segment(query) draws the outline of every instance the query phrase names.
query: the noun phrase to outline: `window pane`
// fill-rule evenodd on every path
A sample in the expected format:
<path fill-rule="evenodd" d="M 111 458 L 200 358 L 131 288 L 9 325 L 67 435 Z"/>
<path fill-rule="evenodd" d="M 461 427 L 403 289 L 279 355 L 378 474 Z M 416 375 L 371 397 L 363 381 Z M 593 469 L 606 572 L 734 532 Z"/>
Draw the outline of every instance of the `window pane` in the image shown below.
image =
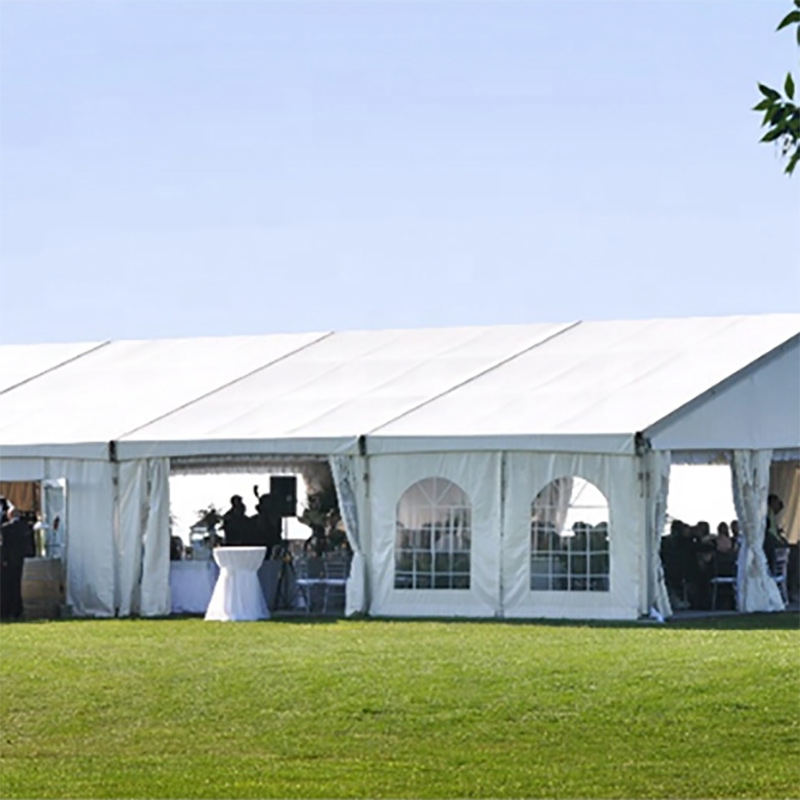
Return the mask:
<path fill-rule="evenodd" d="M 573 555 L 571 562 L 571 572 L 574 574 L 586 574 L 587 570 L 587 560 L 586 556 L 578 555 Z"/>
<path fill-rule="evenodd" d="M 464 553 L 460 553 L 453 556 L 453 568 L 454 572 L 466 573 L 468 574 L 470 570 L 470 558 L 468 554 Z"/>
<path fill-rule="evenodd" d="M 408 573 L 396 572 L 395 577 L 395 589 L 408 589 L 412 588 L 412 576 Z"/>
<path fill-rule="evenodd" d="M 430 572 L 432 559 L 431 554 L 425 551 L 416 551 L 414 554 L 414 560 L 417 571 Z"/>
<path fill-rule="evenodd" d="M 544 591 L 551 589 L 549 579 L 547 575 L 531 574 L 531 590 L 536 591 Z"/>
<path fill-rule="evenodd" d="M 609 561 L 607 552 L 602 554 L 594 554 L 590 556 L 590 572 L 595 575 L 607 574 L 609 570 Z"/>
<path fill-rule="evenodd" d="M 399 571 L 406 571 L 410 570 L 413 562 L 412 559 L 412 553 L 408 550 L 401 550 L 396 552 L 396 557 L 395 568 Z"/>
<path fill-rule="evenodd" d="M 531 530 L 530 547 L 531 589 L 538 591 L 608 591 L 610 565 L 609 560 L 609 510 L 606 498 L 597 486 L 579 476 L 564 476 L 552 481 L 538 493 L 531 506 Z"/>
<path fill-rule="evenodd" d="M 407 489 L 399 500 L 397 508 L 397 530 L 395 546 L 395 587 L 405 588 L 411 575 L 412 588 L 427 589 L 468 588 L 470 579 L 470 541 L 471 507 L 469 499 L 460 487 L 445 478 L 431 477 L 418 482 Z"/>

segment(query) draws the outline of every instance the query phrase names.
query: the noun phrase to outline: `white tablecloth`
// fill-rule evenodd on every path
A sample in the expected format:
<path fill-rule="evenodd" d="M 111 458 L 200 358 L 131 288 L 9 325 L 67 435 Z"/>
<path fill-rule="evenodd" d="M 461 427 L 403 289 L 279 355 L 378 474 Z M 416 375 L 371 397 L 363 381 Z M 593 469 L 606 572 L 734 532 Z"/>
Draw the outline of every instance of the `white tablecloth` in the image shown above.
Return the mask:
<path fill-rule="evenodd" d="M 270 615 L 257 573 L 264 559 L 266 547 L 219 547 L 214 550 L 213 556 L 220 568 L 220 574 L 212 594 L 205 616 L 205 620 L 224 621 L 238 621 L 268 619 Z"/>
<path fill-rule="evenodd" d="M 175 614 L 204 614 L 209 604 L 219 572 L 218 566 L 212 559 L 194 561 L 190 560 L 170 562 L 170 572 L 171 612 Z"/>

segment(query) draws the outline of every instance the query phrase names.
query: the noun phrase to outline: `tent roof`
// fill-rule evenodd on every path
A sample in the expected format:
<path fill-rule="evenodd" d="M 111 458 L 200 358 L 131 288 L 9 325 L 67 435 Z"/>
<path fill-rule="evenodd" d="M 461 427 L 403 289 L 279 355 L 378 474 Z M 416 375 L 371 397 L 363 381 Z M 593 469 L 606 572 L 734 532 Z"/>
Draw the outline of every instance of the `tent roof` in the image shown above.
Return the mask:
<path fill-rule="evenodd" d="M 585 322 L 461 388 L 373 432 L 371 450 L 402 447 L 415 448 L 422 444 L 411 439 L 428 439 L 427 446 L 443 447 L 442 437 L 506 437 L 506 446 L 575 450 L 630 450 L 634 433 L 642 432 L 756 360 L 799 331 L 800 316 L 778 315 L 767 317 L 736 317 L 595 322 Z"/>
<path fill-rule="evenodd" d="M 106 457 L 108 441 L 121 439 L 127 432 L 195 401 L 224 385 L 274 362 L 326 335 L 321 333 L 260 336 L 114 341 L 92 350 L 13 389 L 0 396 L 0 442 L 6 446 L 18 446 L 34 455 L 44 454 L 53 445 L 60 445 L 55 452 L 71 453 L 80 445 L 79 456 Z M 0 347 L 0 370 L 5 366 L 5 347 Z"/>
<path fill-rule="evenodd" d="M 722 383 L 759 365 L 757 361 L 800 333 L 800 314 L 403 330 L 388 330 L 0 347 L 0 367 L 7 390 L 0 389 L 0 454 L 39 455 L 59 453 L 106 458 L 109 440 L 117 442 L 117 456 L 327 453 L 351 449 L 359 436 L 366 436 L 370 452 L 500 447 L 615 452 L 631 452 L 634 434 L 659 423 L 660 446 L 667 447 L 673 426 L 664 423 Z M 798 446 L 792 426 L 786 422 L 786 446 Z M 790 375 L 796 363 L 791 353 L 781 362 Z M 748 411 L 728 402 L 728 417 Z M 683 441 L 693 428 L 681 425 Z"/>
<path fill-rule="evenodd" d="M 0 394 L 49 371 L 96 348 L 103 346 L 104 342 L 27 344 L 7 345 L 0 347 L 0 363 L 2 370 L 0 374 Z"/>

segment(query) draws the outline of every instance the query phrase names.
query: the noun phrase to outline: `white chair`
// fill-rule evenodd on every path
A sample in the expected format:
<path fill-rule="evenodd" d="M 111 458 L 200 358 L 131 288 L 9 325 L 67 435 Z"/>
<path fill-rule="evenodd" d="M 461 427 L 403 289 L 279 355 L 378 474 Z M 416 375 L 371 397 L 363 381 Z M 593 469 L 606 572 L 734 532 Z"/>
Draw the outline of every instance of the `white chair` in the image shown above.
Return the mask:
<path fill-rule="evenodd" d="M 788 547 L 777 547 L 774 552 L 774 570 L 772 574 L 772 578 L 778 586 L 780 592 L 784 603 L 788 603 L 788 592 L 787 588 L 788 574 L 788 566 L 790 550 Z"/>
<path fill-rule="evenodd" d="M 322 589 L 325 585 L 325 579 L 323 574 L 311 575 L 309 558 L 304 555 L 296 558 L 293 565 L 295 572 L 295 584 L 297 588 L 297 593 L 306 613 L 310 614 L 312 610 L 315 589 Z"/>
<path fill-rule="evenodd" d="M 332 600 L 342 601 L 342 606 L 344 606 L 347 579 L 349 572 L 349 564 L 350 560 L 348 554 L 342 553 L 329 553 L 324 557 L 323 576 L 324 589 L 323 598 L 323 613 L 327 613 Z"/>

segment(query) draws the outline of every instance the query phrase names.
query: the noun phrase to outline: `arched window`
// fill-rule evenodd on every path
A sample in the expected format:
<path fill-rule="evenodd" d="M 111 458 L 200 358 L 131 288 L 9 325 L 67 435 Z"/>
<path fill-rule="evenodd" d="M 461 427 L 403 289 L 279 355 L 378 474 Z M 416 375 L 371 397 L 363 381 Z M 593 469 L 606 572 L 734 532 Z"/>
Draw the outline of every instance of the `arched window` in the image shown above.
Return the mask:
<path fill-rule="evenodd" d="M 530 589 L 536 591 L 608 591 L 610 583 L 609 556 L 609 507 L 605 496 L 594 484 L 580 477 L 561 477 L 548 484 L 537 496 L 532 505 L 531 514 L 531 554 Z"/>
<path fill-rule="evenodd" d="M 469 589 L 470 580 L 471 503 L 466 493 L 454 483 L 444 478 L 432 477 L 419 481 L 408 488 L 398 502 L 396 514 L 395 569 L 395 589 Z"/>

